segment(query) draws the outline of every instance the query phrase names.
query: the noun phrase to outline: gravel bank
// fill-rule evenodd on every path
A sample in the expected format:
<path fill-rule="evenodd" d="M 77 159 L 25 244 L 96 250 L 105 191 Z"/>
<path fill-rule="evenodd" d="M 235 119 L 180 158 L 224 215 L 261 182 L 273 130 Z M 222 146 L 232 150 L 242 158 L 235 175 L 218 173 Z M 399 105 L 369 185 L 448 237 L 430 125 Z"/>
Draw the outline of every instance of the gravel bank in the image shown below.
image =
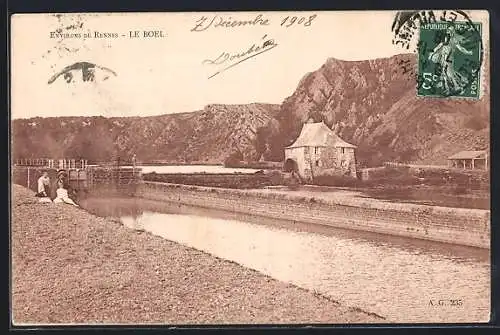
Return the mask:
<path fill-rule="evenodd" d="M 13 184 L 12 195 L 12 299 L 14 324 L 54 323 L 96 323 L 100 324 L 135 323 L 201 324 L 240 323 L 365 323 L 384 322 L 380 318 L 355 308 L 346 307 L 324 297 L 288 284 L 280 282 L 239 265 L 146 233 L 129 230 L 116 222 L 94 216 L 80 209 L 67 205 L 39 204 L 31 191 Z"/>

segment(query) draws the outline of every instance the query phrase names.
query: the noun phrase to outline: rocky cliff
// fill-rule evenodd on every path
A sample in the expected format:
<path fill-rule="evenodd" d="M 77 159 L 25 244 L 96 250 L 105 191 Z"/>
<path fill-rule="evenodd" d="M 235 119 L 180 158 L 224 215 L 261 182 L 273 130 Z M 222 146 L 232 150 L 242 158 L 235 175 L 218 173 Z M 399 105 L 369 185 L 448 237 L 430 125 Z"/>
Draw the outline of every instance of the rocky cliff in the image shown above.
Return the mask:
<path fill-rule="evenodd" d="M 273 125 L 267 132 L 271 149 L 268 155 L 274 159 L 280 159 L 282 155 L 282 148 L 292 142 L 299 133 L 303 122 L 312 117 L 318 121 L 322 120 L 333 129 L 345 140 L 358 146 L 358 160 L 365 165 L 377 165 L 384 161 L 392 160 L 433 164 L 442 164 L 446 162 L 446 157 L 460 150 L 485 149 L 489 144 L 489 88 L 485 89 L 482 100 L 469 100 L 457 98 L 432 98 L 416 97 L 416 55 L 404 54 L 387 58 L 363 61 L 345 61 L 330 59 L 319 69 L 304 76 L 294 93 L 284 101 L 277 117 L 279 127 Z"/>

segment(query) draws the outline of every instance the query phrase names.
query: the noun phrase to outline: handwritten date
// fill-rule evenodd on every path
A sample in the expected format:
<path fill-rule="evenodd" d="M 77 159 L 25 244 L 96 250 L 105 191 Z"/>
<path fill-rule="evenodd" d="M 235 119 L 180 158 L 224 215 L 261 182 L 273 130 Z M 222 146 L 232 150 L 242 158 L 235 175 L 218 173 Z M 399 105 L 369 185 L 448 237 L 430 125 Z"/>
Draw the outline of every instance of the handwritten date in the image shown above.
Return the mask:
<path fill-rule="evenodd" d="M 318 15 L 314 14 L 307 17 L 287 16 L 282 20 L 280 25 L 287 28 L 293 26 L 294 24 L 297 26 L 302 25 L 306 27 L 310 26 L 311 25 L 313 21 L 317 16 Z"/>
<path fill-rule="evenodd" d="M 245 20 L 238 19 L 234 19 L 231 17 L 226 17 L 218 15 L 214 15 L 211 19 L 203 15 L 198 21 L 197 19 L 195 26 L 190 30 L 193 32 L 199 32 L 204 31 L 212 27 L 217 28 L 221 27 L 224 28 L 233 28 L 241 26 L 265 26 L 269 25 L 269 20 L 265 18 L 260 14 L 252 19 L 243 19 Z"/>
<path fill-rule="evenodd" d="M 240 27 L 263 27 L 271 25 L 271 20 L 262 14 L 261 14 L 248 18 L 234 18 L 230 16 L 221 15 L 207 16 L 201 16 L 190 30 L 192 32 L 201 32 L 210 29 L 223 28 L 228 29 L 234 29 Z M 317 14 L 306 16 L 286 16 L 280 20 L 280 26 L 287 28 L 294 26 L 300 26 L 307 27 L 311 26 L 313 22 L 316 18 Z"/>

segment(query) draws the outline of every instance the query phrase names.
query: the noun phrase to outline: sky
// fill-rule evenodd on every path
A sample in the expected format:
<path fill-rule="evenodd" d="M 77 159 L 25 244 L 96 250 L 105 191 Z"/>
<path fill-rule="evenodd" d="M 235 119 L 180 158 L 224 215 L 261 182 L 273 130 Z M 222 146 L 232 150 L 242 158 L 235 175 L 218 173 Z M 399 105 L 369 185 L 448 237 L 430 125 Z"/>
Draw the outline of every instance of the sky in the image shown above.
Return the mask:
<path fill-rule="evenodd" d="M 197 111 L 209 104 L 279 103 L 292 94 L 306 73 L 317 70 L 330 57 L 345 60 L 363 60 L 387 57 L 409 51 L 393 45 L 391 27 L 396 11 L 365 11 L 333 12 L 262 12 L 186 13 L 42 14 L 19 14 L 12 17 L 11 54 L 11 115 L 13 119 L 40 116 L 144 116 Z M 209 79 L 218 70 L 236 61 L 218 65 L 203 63 L 204 60 L 214 60 L 222 53 L 236 54 L 246 51 L 253 44 L 258 45 L 271 38 L 276 47 L 243 62 Z M 75 72 L 74 82 L 66 83 L 62 76 L 49 85 L 49 79 L 69 64 L 85 61 L 113 70 L 117 75 L 110 75 L 106 70 L 96 70 L 96 82 L 83 82 L 80 73 Z M 230 20 L 253 20 L 260 14 L 262 20 L 268 20 L 268 25 L 244 26 L 229 28 L 212 26 L 202 31 L 191 31 L 204 15 L 209 21 L 215 16 Z M 66 33 L 80 34 L 81 37 L 61 38 L 50 34 L 60 28 Z M 162 31 L 164 37 L 146 38 L 142 36 L 144 30 Z M 116 38 L 96 38 L 94 32 L 116 34 Z M 295 15 L 295 23 L 288 27 L 279 25 L 287 17 L 286 26 Z M 130 38 L 131 31 L 138 31 L 140 37 Z M 304 25 L 311 15 L 316 15 L 308 26 Z M 93 38 L 83 38 L 83 33 L 90 33 Z"/>

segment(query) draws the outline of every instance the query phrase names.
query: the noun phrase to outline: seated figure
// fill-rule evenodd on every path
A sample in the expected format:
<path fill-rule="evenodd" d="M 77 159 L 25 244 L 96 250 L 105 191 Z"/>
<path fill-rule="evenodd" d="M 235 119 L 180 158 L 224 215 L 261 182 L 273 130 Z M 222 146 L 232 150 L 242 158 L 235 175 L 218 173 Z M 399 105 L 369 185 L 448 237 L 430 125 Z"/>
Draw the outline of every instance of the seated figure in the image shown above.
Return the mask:
<path fill-rule="evenodd" d="M 38 179 L 37 186 L 37 191 L 36 196 L 39 197 L 48 197 L 50 193 L 50 179 L 47 171 L 43 171 L 42 176 Z"/>
<path fill-rule="evenodd" d="M 56 191 L 56 198 L 52 201 L 55 203 L 63 203 L 70 204 L 75 206 L 79 206 L 70 198 L 69 199 L 68 191 L 63 186 L 63 182 L 60 180 L 58 183 L 58 187 Z"/>
<path fill-rule="evenodd" d="M 38 179 L 37 192 L 34 196 L 39 197 L 39 202 L 44 203 L 48 203 L 52 202 L 50 198 L 50 179 L 47 171 L 43 171 L 42 176 Z"/>

